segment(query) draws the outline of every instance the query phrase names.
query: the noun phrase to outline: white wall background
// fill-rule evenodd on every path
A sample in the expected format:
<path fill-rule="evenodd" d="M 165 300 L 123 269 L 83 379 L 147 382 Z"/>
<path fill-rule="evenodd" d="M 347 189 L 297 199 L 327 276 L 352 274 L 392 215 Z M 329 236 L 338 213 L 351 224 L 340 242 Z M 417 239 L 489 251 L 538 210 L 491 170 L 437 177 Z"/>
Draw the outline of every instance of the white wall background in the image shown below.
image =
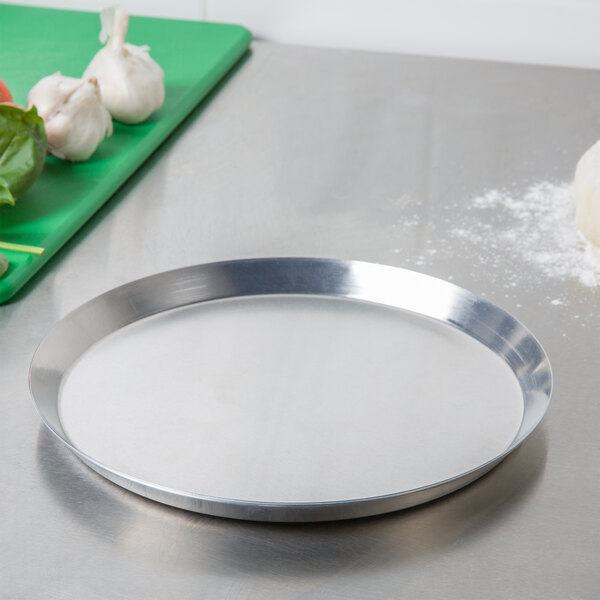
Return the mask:
<path fill-rule="evenodd" d="M 366 2 L 358 0 L 119 0 L 120 4 L 134 14 L 239 23 L 247 26 L 257 38 L 286 43 L 430 55 L 434 55 L 580 67 L 600 68 L 600 0 L 370 0 Z M 102 5 L 96 0 L 8 0 L 13 3 L 97 11 Z M 106 0 L 107 5 L 115 0 Z"/>
<path fill-rule="evenodd" d="M 97 12 L 105 6 L 118 5 L 122 6 L 132 14 L 182 19 L 202 20 L 206 18 L 204 0 L 0 0 L 6 4 L 11 4 L 52 8 L 57 8 Z"/>

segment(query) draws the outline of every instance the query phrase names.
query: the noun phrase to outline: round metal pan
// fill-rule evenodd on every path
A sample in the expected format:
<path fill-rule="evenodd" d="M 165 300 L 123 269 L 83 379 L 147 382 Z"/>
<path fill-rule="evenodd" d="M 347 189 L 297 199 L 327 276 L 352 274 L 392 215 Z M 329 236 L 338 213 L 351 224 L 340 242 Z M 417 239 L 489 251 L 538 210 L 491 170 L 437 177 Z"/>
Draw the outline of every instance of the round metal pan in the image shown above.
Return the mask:
<path fill-rule="evenodd" d="M 485 474 L 522 443 L 542 419 L 551 397 L 552 375 L 547 355 L 533 335 L 516 319 L 488 301 L 450 283 L 409 270 L 362 262 L 304 258 L 269 258 L 205 264 L 162 273 L 126 284 L 91 300 L 60 321 L 45 338 L 34 355 L 30 371 L 30 390 L 45 425 L 87 465 L 117 485 L 153 500 L 200 513 L 240 519 L 290 522 L 335 520 L 373 515 L 410 507 L 446 495 Z"/>

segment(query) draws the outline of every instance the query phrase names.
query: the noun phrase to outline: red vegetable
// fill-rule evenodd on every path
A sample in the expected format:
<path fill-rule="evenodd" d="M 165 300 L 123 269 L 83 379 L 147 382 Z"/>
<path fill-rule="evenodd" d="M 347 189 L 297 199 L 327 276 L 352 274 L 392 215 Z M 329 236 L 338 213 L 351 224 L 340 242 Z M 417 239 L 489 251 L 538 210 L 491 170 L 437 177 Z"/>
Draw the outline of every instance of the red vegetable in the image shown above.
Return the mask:
<path fill-rule="evenodd" d="M 12 95 L 10 91 L 4 82 L 0 79 L 0 103 L 11 102 L 13 99 Z"/>

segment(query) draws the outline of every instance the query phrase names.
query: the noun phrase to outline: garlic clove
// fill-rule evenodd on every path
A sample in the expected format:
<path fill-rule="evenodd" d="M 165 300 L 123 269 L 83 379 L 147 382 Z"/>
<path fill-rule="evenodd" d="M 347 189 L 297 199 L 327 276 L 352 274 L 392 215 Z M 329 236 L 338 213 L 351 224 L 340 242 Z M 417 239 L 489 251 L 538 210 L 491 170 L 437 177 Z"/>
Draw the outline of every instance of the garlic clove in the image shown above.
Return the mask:
<path fill-rule="evenodd" d="M 27 106 L 28 110 L 34 103 L 39 116 L 46 120 L 51 117 L 63 101 L 66 96 L 71 93 L 80 82 L 79 79 L 62 75 L 60 71 L 40 80 L 29 93 L 27 99 Z"/>
<path fill-rule="evenodd" d="M 100 40 L 107 43 L 94 57 L 84 72 L 83 78 L 96 77 L 100 85 L 103 103 L 114 118 L 124 123 L 133 124 L 142 122 L 163 105 L 165 94 L 163 69 L 149 56 L 149 46 L 136 46 L 125 42 L 129 18 L 126 11 L 117 7 L 110 7 L 101 10 L 101 29 Z"/>
<path fill-rule="evenodd" d="M 75 162 L 86 160 L 93 154 L 102 140 L 113 132 L 111 116 L 102 103 L 98 82 L 94 79 L 78 79 L 64 76 L 59 72 L 42 79 L 34 86 L 28 95 L 27 102 L 28 107 L 35 105 L 44 121 L 48 142 L 48 151 L 56 157 Z"/>

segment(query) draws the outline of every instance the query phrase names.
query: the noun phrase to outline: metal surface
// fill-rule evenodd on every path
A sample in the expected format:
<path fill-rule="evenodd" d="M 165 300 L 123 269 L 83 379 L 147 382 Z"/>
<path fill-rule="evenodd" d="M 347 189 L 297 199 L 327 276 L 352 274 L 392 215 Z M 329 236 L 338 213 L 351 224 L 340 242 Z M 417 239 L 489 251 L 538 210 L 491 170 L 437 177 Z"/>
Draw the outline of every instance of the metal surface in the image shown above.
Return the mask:
<path fill-rule="evenodd" d="M 488 251 L 447 234 L 470 218 L 470 200 L 491 188 L 508 187 L 518 195 L 538 180 L 570 181 L 577 159 L 600 135 L 600 79 L 597 72 L 307 49 L 257 43 L 251 56 L 218 94 L 191 119 L 18 297 L 0 308 L 0 485 L 0 596 L 4 599 L 208 598 L 439 599 L 595 599 L 598 595 L 600 496 L 598 426 L 600 291 L 570 278 L 554 279 L 513 258 L 509 243 Z M 313 256 L 381 262 L 429 273 L 482 295 L 523 321 L 537 335 L 551 360 L 555 378 L 551 405 L 541 425 L 517 450 L 479 481 L 432 503 L 379 517 L 319 524 L 261 524 L 210 517 L 171 508 L 131 494 L 90 471 L 42 425 L 28 393 L 27 374 L 34 351 L 54 323 L 85 302 L 123 283 L 163 271 L 200 263 L 262 256 Z"/>
<path fill-rule="evenodd" d="M 519 322 L 493 304 L 447 282 L 407 270 L 359 262 L 293 258 L 217 262 L 163 273 L 121 286 L 89 302 L 62 320 L 41 344 L 32 361 L 29 386 L 45 424 L 90 467 L 112 481 L 143 496 L 195 512 L 250 520 L 295 522 L 333 520 L 369 516 L 413 506 L 452 492 L 484 474 L 522 443 L 540 421 L 550 400 L 551 376 L 549 361 L 536 340 Z M 133 323 L 139 326 L 100 351 L 93 347 Z M 170 311 L 203 304 L 213 310 L 206 311 Z M 214 309 L 214 302 L 234 299 L 224 309 Z M 240 299 L 254 297 L 262 301 L 238 304 Z M 369 304 L 395 310 L 368 310 Z"/>

